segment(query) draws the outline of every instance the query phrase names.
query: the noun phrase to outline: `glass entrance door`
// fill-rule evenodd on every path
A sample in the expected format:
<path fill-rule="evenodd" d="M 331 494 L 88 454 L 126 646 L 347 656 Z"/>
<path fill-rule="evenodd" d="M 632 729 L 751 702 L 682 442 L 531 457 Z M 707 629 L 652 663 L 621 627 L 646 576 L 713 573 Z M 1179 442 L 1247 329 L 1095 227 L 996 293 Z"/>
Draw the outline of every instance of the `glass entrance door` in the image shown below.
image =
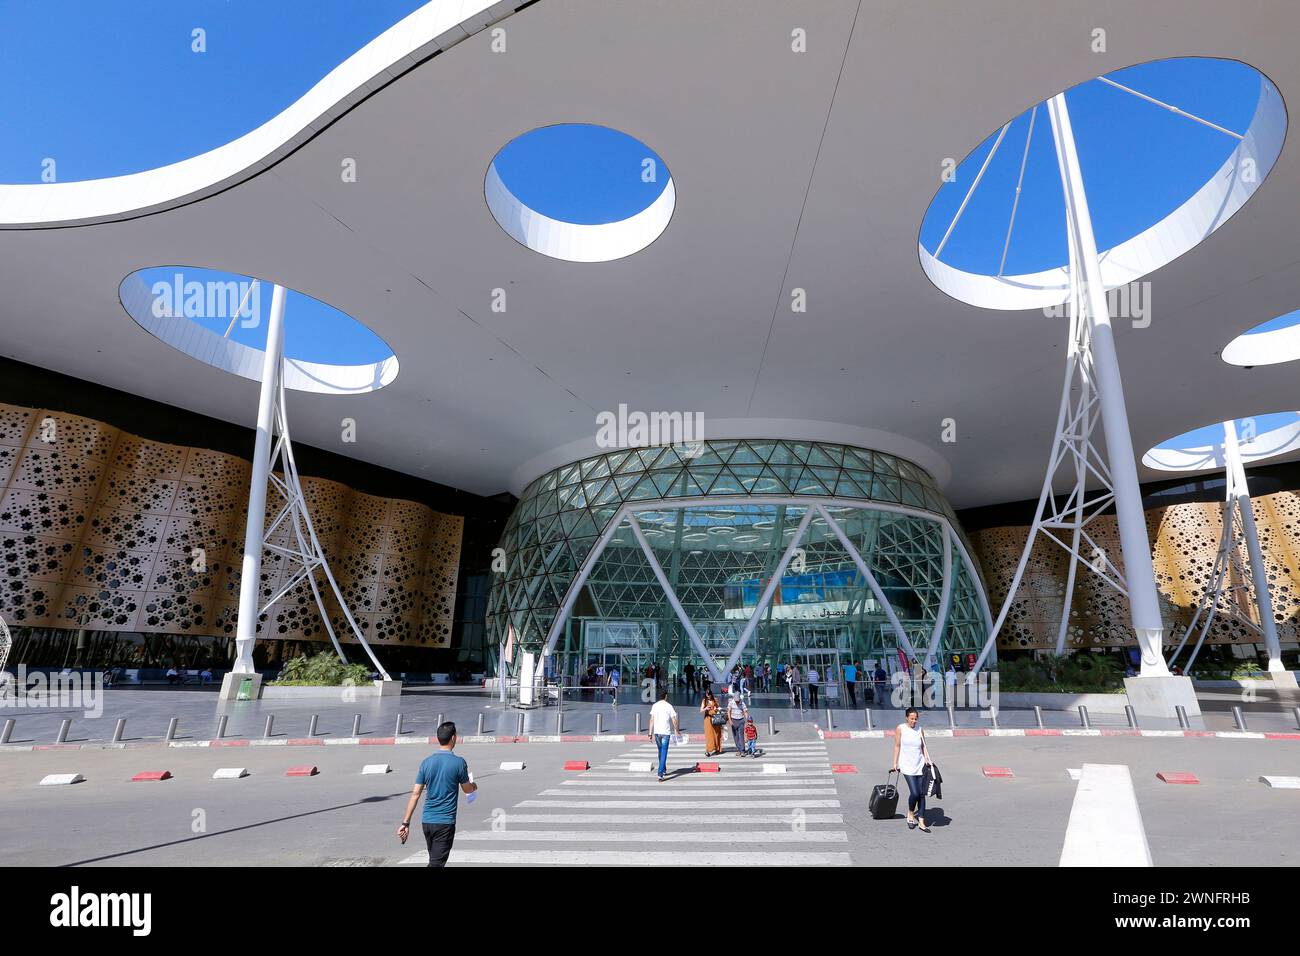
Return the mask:
<path fill-rule="evenodd" d="M 794 625 L 789 630 L 789 655 L 799 666 L 802 673 L 806 675 L 815 667 L 819 678 L 819 693 L 827 702 L 841 700 L 842 660 L 851 655 L 852 643 L 851 629 L 846 625 Z"/>

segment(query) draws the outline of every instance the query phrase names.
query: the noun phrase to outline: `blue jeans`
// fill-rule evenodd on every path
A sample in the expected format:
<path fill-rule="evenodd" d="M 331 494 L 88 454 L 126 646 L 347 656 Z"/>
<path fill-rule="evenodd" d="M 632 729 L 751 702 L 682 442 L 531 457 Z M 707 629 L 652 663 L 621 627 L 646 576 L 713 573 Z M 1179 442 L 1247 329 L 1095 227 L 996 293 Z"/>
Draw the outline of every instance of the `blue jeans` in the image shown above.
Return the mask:
<path fill-rule="evenodd" d="M 911 775 L 903 774 L 909 790 L 908 806 L 909 812 L 916 811 L 924 820 L 925 806 L 925 777 L 923 773 L 919 775 Z"/>
<path fill-rule="evenodd" d="M 663 777 L 666 773 L 666 762 L 670 738 L 670 735 L 655 735 L 655 740 L 658 751 L 659 760 L 658 767 L 658 776 Z"/>

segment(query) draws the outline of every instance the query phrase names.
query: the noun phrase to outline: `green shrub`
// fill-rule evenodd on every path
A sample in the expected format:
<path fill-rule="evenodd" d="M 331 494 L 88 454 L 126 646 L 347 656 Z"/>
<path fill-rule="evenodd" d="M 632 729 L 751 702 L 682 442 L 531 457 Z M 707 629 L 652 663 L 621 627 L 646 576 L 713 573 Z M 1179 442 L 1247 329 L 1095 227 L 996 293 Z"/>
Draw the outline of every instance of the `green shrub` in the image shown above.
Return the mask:
<path fill-rule="evenodd" d="M 331 652 L 321 652 L 312 656 L 300 656 L 287 661 L 274 683 L 278 685 L 341 686 L 349 682 L 359 686 L 370 682 L 370 669 L 362 664 L 347 664 Z"/>
<path fill-rule="evenodd" d="M 1050 655 L 1035 659 L 1027 657 L 998 663 L 999 691 L 1006 692 L 1116 693 L 1123 690 L 1124 666 L 1119 659 L 1111 655 L 1081 653 L 1065 656 Z"/>

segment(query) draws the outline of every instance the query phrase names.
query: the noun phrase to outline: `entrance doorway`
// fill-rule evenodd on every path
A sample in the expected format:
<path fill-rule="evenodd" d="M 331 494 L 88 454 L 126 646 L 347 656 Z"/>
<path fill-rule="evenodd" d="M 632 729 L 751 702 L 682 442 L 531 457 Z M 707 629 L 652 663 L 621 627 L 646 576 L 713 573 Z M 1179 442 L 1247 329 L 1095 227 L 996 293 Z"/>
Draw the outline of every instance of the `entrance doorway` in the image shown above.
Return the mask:
<path fill-rule="evenodd" d="M 805 676 L 815 667 L 819 677 L 819 695 L 828 702 L 841 700 L 842 662 L 852 656 L 852 631 L 848 625 L 792 625 L 789 631 L 789 655 Z"/>

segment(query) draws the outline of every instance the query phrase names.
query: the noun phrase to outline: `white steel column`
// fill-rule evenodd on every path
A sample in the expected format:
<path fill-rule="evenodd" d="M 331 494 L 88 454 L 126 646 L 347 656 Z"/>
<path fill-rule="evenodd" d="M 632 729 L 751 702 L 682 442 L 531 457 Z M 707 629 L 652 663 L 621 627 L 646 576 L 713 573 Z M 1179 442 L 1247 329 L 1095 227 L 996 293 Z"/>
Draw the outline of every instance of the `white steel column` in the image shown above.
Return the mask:
<path fill-rule="evenodd" d="M 1275 622 L 1270 590 L 1255 526 L 1252 504 L 1241 458 L 1235 420 L 1228 420 L 1223 425 L 1225 437 L 1224 448 L 1227 467 L 1233 472 L 1232 484 L 1240 510 L 1241 524 L 1249 558 L 1255 598 L 1268 657 L 1268 671 L 1273 672 L 1285 671 L 1280 658 L 1280 644 Z"/>
<path fill-rule="evenodd" d="M 1071 242 L 1076 245 L 1082 276 L 1071 279 L 1082 283 L 1091 336 L 1091 350 L 1112 483 L 1132 622 L 1141 652 L 1141 677 L 1160 677 L 1170 675 L 1162 653 L 1163 624 L 1160 615 L 1150 549 L 1109 312 L 1083 181 L 1064 92 L 1053 97 L 1048 104 L 1062 180 Z"/>
<path fill-rule="evenodd" d="M 252 655 L 258 627 L 259 600 L 267 489 L 275 405 L 282 362 L 284 318 L 286 291 L 281 285 L 274 285 L 262 370 L 258 413 L 242 565 L 236 636 L 236 659 L 232 669 L 233 673 L 250 674 L 255 672 Z"/>
<path fill-rule="evenodd" d="M 641 528 L 634 514 L 629 511 L 626 517 L 632 531 L 669 603 L 686 631 L 692 644 L 707 666 L 714 681 L 719 682 L 723 681 L 723 675 L 716 670 L 714 661 L 676 595 Z"/>
<path fill-rule="evenodd" d="M 952 541 L 951 532 L 946 522 L 942 525 L 943 545 L 943 574 L 940 603 L 926 656 L 925 667 L 929 670 L 942 637 L 950 605 L 953 582 Z"/>
<path fill-rule="evenodd" d="M 726 667 L 726 673 L 730 674 L 731 670 L 735 667 L 769 604 L 796 550 L 807 532 L 814 510 L 814 506 L 808 506 L 789 544 L 784 551 L 765 588 L 751 616 L 730 655 Z M 778 535 L 782 533 L 774 524 L 773 535 Z M 815 510 L 821 512 L 819 505 Z"/>
<path fill-rule="evenodd" d="M 888 599 L 861 555 L 843 530 L 820 503 L 816 505 L 818 511 L 849 555 L 883 609 L 895 634 L 898 644 L 904 648 L 911 659 L 918 659 L 919 655 L 909 639 Z"/>

